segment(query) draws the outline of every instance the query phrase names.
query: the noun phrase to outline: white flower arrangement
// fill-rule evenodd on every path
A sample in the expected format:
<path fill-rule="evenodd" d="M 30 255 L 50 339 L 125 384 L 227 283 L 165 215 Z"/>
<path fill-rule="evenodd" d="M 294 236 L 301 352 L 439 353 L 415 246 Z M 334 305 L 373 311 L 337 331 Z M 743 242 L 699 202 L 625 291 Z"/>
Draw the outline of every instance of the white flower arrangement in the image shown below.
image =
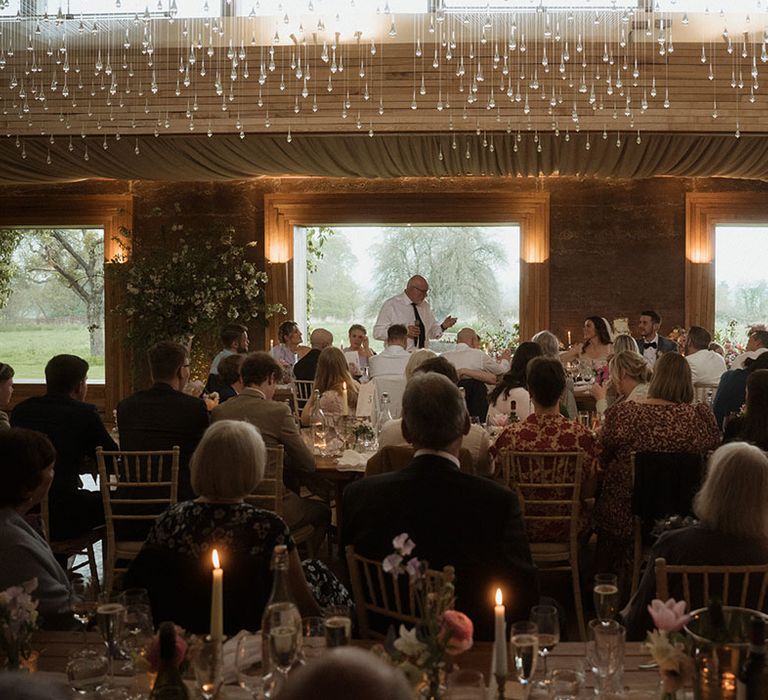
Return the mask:
<path fill-rule="evenodd" d="M 37 587 L 38 579 L 34 578 L 17 586 L 13 586 L 0 593 L 0 650 L 5 656 L 6 667 L 13 669 L 19 668 L 20 662 L 30 656 L 31 650 L 31 636 L 37 626 L 38 612 L 38 602 L 32 599 L 31 594 Z"/>

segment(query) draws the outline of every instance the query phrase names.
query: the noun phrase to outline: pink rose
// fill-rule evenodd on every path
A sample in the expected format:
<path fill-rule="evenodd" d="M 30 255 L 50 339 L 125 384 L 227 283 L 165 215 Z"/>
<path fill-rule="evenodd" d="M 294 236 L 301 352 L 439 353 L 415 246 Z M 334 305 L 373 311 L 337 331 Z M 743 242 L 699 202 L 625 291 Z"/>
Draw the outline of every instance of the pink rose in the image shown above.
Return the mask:
<path fill-rule="evenodd" d="M 446 650 L 449 655 L 458 655 L 470 649 L 473 644 L 473 624 L 470 618 L 463 613 L 453 610 L 448 610 L 443 613 L 442 620 L 441 636 L 446 640 Z"/>
<path fill-rule="evenodd" d="M 496 414 L 490 417 L 490 423 L 494 426 L 499 427 L 503 427 L 507 425 L 508 420 L 508 416 L 505 414 Z"/>
<path fill-rule="evenodd" d="M 655 627 L 660 631 L 673 632 L 679 632 L 687 623 L 691 619 L 690 615 L 685 614 L 685 601 L 676 602 L 672 597 L 665 602 L 655 598 L 647 608 L 654 622 Z"/>
<path fill-rule="evenodd" d="M 177 625 L 176 628 L 176 649 L 175 662 L 177 667 L 181 667 L 186 657 L 187 651 L 187 644 L 183 636 L 185 631 Z M 159 670 L 160 656 L 160 650 L 159 635 L 156 634 L 153 639 L 147 655 L 151 670 L 156 673 Z"/>

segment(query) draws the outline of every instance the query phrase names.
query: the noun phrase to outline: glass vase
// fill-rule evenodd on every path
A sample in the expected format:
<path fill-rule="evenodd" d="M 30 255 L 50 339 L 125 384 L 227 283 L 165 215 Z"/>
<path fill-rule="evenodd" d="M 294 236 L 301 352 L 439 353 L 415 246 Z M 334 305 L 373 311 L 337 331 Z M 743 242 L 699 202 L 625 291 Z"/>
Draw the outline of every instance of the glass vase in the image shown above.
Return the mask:
<path fill-rule="evenodd" d="M 419 697 L 428 700 L 439 700 L 444 697 L 446 691 L 445 678 L 445 670 L 440 666 L 434 666 L 424 670 L 423 675 L 422 682 L 419 688 Z"/>

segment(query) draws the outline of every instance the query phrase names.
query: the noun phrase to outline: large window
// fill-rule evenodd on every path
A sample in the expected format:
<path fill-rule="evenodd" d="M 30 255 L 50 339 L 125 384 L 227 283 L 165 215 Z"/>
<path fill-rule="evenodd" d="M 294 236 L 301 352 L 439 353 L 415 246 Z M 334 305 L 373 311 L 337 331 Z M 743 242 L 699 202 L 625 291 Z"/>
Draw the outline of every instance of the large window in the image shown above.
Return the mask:
<path fill-rule="evenodd" d="M 455 331 L 466 326 L 474 328 L 486 342 L 493 345 L 506 344 L 516 337 L 519 318 L 520 256 L 520 226 L 452 226 L 351 226 L 299 227 L 293 244 L 297 260 L 302 257 L 298 250 L 305 246 L 309 273 L 306 280 L 296 274 L 294 296 L 298 302 L 306 285 L 306 314 L 302 320 L 300 304 L 296 303 L 297 321 L 306 320 L 306 328 L 324 327 L 332 332 L 336 342 L 346 341 L 348 328 L 353 323 L 361 323 L 367 328 L 373 347 L 378 350 L 383 344 L 372 339 L 373 326 L 383 301 L 402 291 L 408 278 L 415 273 L 423 275 L 430 284 L 429 302 L 439 321 L 450 314 L 459 318 L 453 333 L 446 334 L 445 339 L 452 340 Z M 438 349 L 439 343 L 432 342 L 431 346 Z"/>
<path fill-rule="evenodd" d="M 0 236 L 14 243 L 9 257 L 12 274 L 7 302 L 0 312 L 0 359 L 14 367 L 17 381 L 44 381 L 44 366 L 52 356 L 65 353 L 79 355 L 90 363 L 89 380 L 99 382 L 104 381 L 104 230 L 100 228 L 0 228 Z"/>
<path fill-rule="evenodd" d="M 768 223 L 763 225 L 717 225 L 715 229 L 715 263 L 716 275 L 715 326 L 720 338 L 737 342 L 745 342 L 747 328 L 750 324 L 768 322 L 768 269 L 765 264 L 768 247 Z"/>

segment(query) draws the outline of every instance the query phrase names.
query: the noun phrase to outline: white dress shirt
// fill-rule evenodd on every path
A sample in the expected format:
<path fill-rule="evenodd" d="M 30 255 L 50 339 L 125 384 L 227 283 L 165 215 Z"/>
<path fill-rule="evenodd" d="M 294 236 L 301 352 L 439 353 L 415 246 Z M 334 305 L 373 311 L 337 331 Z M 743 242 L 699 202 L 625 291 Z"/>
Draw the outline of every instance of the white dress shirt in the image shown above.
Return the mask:
<path fill-rule="evenodd" d="M 369 358 L 369 373 L 371 378 L 379 376 L 404 376 L 405 368 L 410 357 L 409 353 L 399 345 L 387 345 L 382 352 Z"/>
<path fill-rule="evenodd" d="M 508 360 L 503 360 L 498 362 L 481 349 L 472 348 L 465 343 L 457 343 L 454 350 L 445 351 L 442 355 L 446 359 L 457 369 L 482 370 L 498 376 L 505 373 L 509 370 L 510 364 Z"/>
<path fill-rule="evenodd" d="M 385 301 L 382 306 L 372 332 L 375 339 L 387 341 L 387 332 L 390 326 L 398 324 L 407 326 L 415 324 L 415 317 L 414 308 L 411 301 L 406 294 L 402 293 Z M 437 322 L 427 301 L 423 301 L 415 306 L 418 311 L 425 330 L 425 347 L 429 346 L 429 339 L 436 339 L 442 336 L 443 330 L 439 322 Z M 408 337 L 408 348 L 415 347 L 415 339 Z"/>
<path fill-rule="evenodd" d="M 718 384 L 721 376 L 726 370 L 726 366 L 724 358 L 719 354 L 711 350 L 703 349 L 685 357 L 688 362 L 692 373 L 692 380 L 694 384 Z"/>
<path fill-rule="evenodd" d="M 744 369 L 746 359 L 753 360 L 758 358 L 762 353 L 768 352 L 768 348 L 759 348 L 755 350 L 742 353 L 735 358 L 732 363 L 730 369 Z"/>
<path fill-rule="evenodd" d="M 658 357 L 658 348 L 650 347 L 646 348 L 641 343 L 658 343 L 659 338 L 657 333 L 653 338 L 640 339 L 638 342 L 641 352 L 651 367 L 653 367 Z"/>

